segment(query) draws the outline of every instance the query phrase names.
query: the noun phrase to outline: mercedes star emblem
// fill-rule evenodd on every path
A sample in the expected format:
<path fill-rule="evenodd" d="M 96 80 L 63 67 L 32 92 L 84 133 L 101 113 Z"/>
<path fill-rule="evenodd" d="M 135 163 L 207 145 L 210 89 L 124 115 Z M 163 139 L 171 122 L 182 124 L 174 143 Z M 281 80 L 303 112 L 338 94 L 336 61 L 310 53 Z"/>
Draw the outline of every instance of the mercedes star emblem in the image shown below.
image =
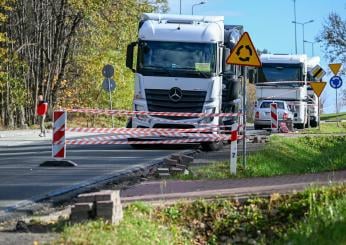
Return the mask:
<path fill-rule="evenodd" d="M 169 92 L 169 97 L 171 101 L 176 102 L 180 101 L 182 98 L 183 94 L 181 89 L 177 87 L 174 87 L 170 89 Z"/>

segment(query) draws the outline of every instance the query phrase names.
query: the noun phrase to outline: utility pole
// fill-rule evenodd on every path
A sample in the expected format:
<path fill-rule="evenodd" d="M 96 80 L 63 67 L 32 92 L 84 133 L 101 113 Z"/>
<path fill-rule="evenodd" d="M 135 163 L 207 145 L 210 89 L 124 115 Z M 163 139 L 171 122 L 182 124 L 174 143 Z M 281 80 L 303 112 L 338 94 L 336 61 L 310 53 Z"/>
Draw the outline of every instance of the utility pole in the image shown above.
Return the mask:
<path fill-rule="evenodd" d="M 181 16 L 182 11 L 181 13 L 181 4 L 182 0 L 180 0 L 180 9 L 179 13 Z"/>
<path fill-rule="evenodd" d="M 295 32 L 295 54 L 297 54 L 297 34 L 296 19 L 296 0 L 293 0 L 294 6 L 294 16 L 295 30 L 294 28 Z"/>

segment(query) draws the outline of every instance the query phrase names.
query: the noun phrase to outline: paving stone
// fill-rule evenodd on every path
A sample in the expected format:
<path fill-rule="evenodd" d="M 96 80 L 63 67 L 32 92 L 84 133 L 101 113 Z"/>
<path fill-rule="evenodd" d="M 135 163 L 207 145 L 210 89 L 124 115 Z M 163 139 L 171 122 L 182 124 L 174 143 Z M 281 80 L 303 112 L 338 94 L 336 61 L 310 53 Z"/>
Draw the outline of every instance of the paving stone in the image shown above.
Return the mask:
<path fill-rule="evenodd" d="M 111 201 L 101 201 L 97 203 L 96 210 L 96 216 L 97 218 L 101 218 L 110 222 L 113 224 L 115 224 L 119 222 L 122 218 L 123 216 L 122 209 L 122 205 L 120 204 L 115 204 Z"/>
<path fill-rule="evenodd" d="M 179 154 L 174 154 L 170 155 L 170 157 L 171 159 L 179 161 L 181 157 L 181 155 Z"/>
<path fill-rule="evenodd" d="M 168 166 L 178 164 L 178 161 L 170 158 L 165 158 L 163 163 L 166 165 L 170 165 Z"/>
<path fill-rule="evenodd" d="M 84 193 L 86 194 L 82 194 L 78 195 L 77 199 L 77 203 L 88 203 L 93 202 L 95 201 L 94 194 L 95 193 Z"/>
<path fill-rule="evenodd" d="M 183 164 L 187 164 L 193 162 L 194 158 L 190 156 L 185 155 L 181 155 L 181 158 L 180 163 Z"/>

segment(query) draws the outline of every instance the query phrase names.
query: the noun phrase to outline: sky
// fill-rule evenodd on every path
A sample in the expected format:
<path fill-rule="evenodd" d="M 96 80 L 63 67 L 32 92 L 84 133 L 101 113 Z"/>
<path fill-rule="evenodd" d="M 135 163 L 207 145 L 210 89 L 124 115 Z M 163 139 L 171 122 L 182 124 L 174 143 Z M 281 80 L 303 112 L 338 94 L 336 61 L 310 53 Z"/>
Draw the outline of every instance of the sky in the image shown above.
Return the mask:
<path fill-rule="evenodd" d="M 236 24 L 243 25 L 245 29 L 250 35 L 255 47 L 260 50 L 267 49 L 271 53 L 280 53 L 295 54 L 295 44 L 294 25 L 292 22 L 294 19 L 294 7 L 293 0 L 209 0 L 206 4 L 194 6 L 194 15 L 221 15 L 225 17 L 225 24 Z M 301 23 L 313 20 L 315 21 L 311 23 L 305 24 L 305 40 L 315 42 L 316 36 L 320 33 L 329 13 L 334 12 L 338 14 L 344 19 L 346 16 L 346 0 L 296 0 L 296 20 Z M 326 100 L 325 110 L 329 113 L 335 112 L 335 90 L 328 85 L 322 95 Z M 314 44 L 314 55 L 321 57 L 321 66 L 327 73 L 323 80 L 328 82 L 332 75 L 329 69 L 327 60 L 324 57 L 323 51 L 318 42 Z M 191 14 L 193 4 L 201 2 L 200 0 L 181 0 L 182 4 L 182 14 Z M 303 52 L 303 48 L 302 25 L 297 25 L 297 46 L 298 54 Z M 171 14 L 179 14 L 179 10 L 180 0 L 168 0 Z M 312 56 L 312 45 L 309 43 L 305 43 L 305 51 L 308 56 Z M 342 88 L 346 88 L 346 77 L 342 77 L 344 81 Z M 345 106 L 342 110 L 346 110 Z"/>

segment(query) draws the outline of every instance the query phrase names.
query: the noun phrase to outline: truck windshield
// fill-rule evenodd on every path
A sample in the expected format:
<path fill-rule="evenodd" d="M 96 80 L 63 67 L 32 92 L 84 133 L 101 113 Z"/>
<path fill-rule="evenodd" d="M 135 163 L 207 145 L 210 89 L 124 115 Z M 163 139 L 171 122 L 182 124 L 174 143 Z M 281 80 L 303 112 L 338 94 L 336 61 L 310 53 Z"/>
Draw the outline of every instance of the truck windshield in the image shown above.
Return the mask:
<path fill-rule="evenodd" d="M 258 83 L 274 82 L 285 81 L 303 81 L 302 68 L 303 67 L 299 64 L 275 64 L 263 63 L 261 68 L 259 69 L 258 74 Z"/>
<path fill-rule="evenodd" d="M 216 69 L 216 44 L 208 43 L 197 43 L 175 42 L 149 41 L 141 41 L 139 44 L 137 68 L 138 72 L 144 75 L 176 76 L 179 77 L 198 77 L 207 78 L 212 76 Z"/>

